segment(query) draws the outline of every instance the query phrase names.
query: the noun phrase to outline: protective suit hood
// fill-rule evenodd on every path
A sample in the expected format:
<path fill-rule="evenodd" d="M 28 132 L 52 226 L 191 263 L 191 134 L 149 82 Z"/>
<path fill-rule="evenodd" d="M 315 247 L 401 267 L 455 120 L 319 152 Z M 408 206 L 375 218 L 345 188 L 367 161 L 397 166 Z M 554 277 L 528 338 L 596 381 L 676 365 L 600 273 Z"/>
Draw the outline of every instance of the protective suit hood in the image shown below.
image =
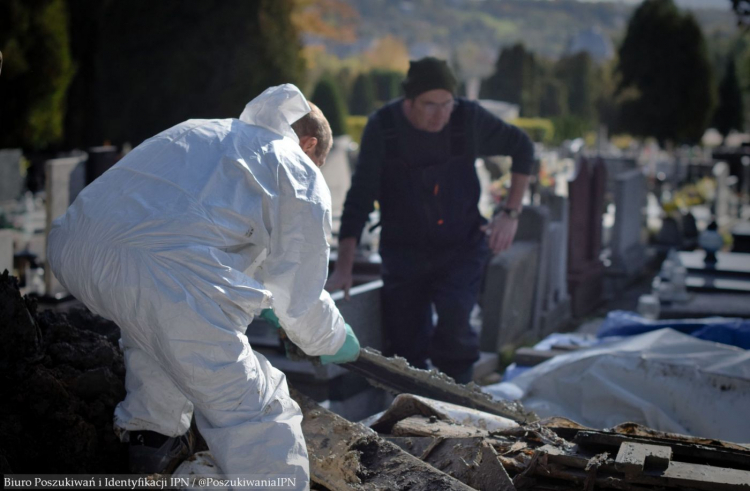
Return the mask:
<path fill-rule="evenodd" d="M 269 88 L 248 103 L 241 114 L 239 119 L 245 123 L 262 127 L 281 135 L 288 137 L 299 144 L 299 139 L 291 125 L 312 110 L 300 90 L 294 84 L 283 84 Z"/>

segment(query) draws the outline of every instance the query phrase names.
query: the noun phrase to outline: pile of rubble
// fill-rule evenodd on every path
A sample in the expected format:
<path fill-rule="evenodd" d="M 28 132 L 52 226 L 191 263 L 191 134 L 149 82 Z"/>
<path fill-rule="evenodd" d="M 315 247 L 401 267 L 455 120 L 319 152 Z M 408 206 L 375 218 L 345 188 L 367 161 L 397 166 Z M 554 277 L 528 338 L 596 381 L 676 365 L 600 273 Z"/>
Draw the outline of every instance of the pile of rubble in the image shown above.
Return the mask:
<path fill-rule="evenodd" d="M 508 490 L 651 489 L 750 490 L 750 450 L 740 445 L 657 432 L 628 423 L 607 431 L 595 430 L 558 417 L 538 422 L 518 404 L 497 402 L 495 415 L 403 393 L 388 410 L 365 425 L 349 421 L 325 409 L 292 388 L 292 394 L 304 412 L 303 429 L 308 447 L 313 489 Z M 115 436 L 112 427 L 113 408 L 125 395 L 123 358 L 118 346 L 119 329 L 112 323 L 81 310 L 66 314 L 38 312 L 34 301 L 20 296 L 16 280 L 4 273 L 0 281 L 0 472 L 46 474 L 127 473 L 127 449 Z M 492 408 L 496 403 L 472 396 L 476 404 Z"/>
<path fill-rule="evenodd" d="M 414 403 L 412 396 L 399 396 L 387 412 L 371 425 L 376 432 L 362 425 L 351 423 L 327 411 L 298 393 L 293 393 L 305 415 L 303 426 L 310 455 L 311 476 L 316 483 L 332 490 L 371 489 L 531 490 L 591 490 L 598 489 L 637 490 L 750 490 L 750 449 L 731 443 L 659 432 L 628 422 L 606 431 L 590 429 L 563 418 L 553 418 L 524 425 L 510 425 L 503 429 L 494 429 L 480 419 L 457 421 L 440 410 L 440 402 Z"/>

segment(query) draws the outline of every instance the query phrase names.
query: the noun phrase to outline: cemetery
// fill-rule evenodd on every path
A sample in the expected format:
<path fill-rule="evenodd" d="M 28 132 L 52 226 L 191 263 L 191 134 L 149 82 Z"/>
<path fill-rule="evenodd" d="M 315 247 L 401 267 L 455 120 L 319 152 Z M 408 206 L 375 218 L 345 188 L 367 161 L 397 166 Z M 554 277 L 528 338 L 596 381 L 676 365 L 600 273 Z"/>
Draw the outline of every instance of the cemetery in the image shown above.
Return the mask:
<path fill-rule="evenodd" d="M 661 196 L 655 197 L 655 177 L 637 157 L 581 154 L 570 160 L 545 150 L 538 162 L 555 181 L 547 186 L 535 185 L 526 197 L 515 243 L 487 264 L 479 306 L 471 320 L 480 334 L 482 357 L 475 365 L 473 389 L 488 395 L 500 409 L 493 411 L 464 398 L 449 412 L 422 387 L 416 374 L 410 392 L 419 402 L 403 402 L 399 386 L 372 382 L 366 376 L 338 365 L 324 366 L 288 359 L 276 330 L 259 318 L 248 327 L 248 342 L 285 373 L 306 416 L 307 444 L 322 466 L 310 464 L 315 481 L 329 489 L 343 489 L 352 482 L 369 483 L 376 487 L 389 480 L 410 479 L 430 490 L 437 481 L 449 489 L 531 489 L 548 479 L 573 486 L 631 475 L 632 490 L 681 483 L 696 489 L 732 489 L 748 475 L 750 450 L 733 444 L 749 441 L 742 419 L 727 418 L 726 408 L 750 405 L 744 349 L 748 349 L 750 262 L 746 258 L 748 181 L 730 173 L 730 165 L 709 159 L 689 175 L 700 176 L 701 195 L 686 175 L 669 174 L 660 184 Z M 121 472 L 125 461 L 122 444 L 113 436 L 110 413 L 124 393 L 122 356 L 117 345 L 118 327 L 89 313 L 67 293 L 44 264 L 45 234 L 54 218 L 64 212 L 80 191 L 121 157 L 116 148 L 98 148 L 44 161 L 44 194 L 24 195 L 19 150 L 2 150 L 4 183 L 17 183 L 4 189 L 4 221 L 15 225 L 0 232 L 4 264 L 2 315 L 12 323 L 3 333 L 4 368 L 23 375 L 24 396 L 9 403 L 35 406 L 46 422 L 34 427 L 37 435 L 56 435 L 49 449 L 73 445 L 50 471 L 93 470 Z M 355 326 L 362 346 L 382 350 L 378 240 L 376 229 L 364 237 L 357 254 L 354 288 L 348 301 L 341 292 L 332 295 L 343 316 Z M 333 150 L 326 174 L 334 203 L 343 203 L 350 172 L 349 151 Z M 678 477 L 651 477 L 654 467 L 627 467 L 631 452 L 671 451 L 661 466 Z M 28 425 L 21 419 L 11 420 L 2 430 L 22 459 L 45 458 L 35 448 L 24 449 L 20 431 Z M 680 452 L 695 453 L 700 448 L 712 455 L 705 485 L 694 479 Z M 663 361 L 625 379 L 617 375 L 632 356 L 660 357 Z M 346 427 L 337 445 L 318 447 L 325 433 L 316 423 Z M 461 453 L 498 456 L 470 471 L 458 462 Z M 341 464 L 330 463 L 354 452 L 359 457 L 352 474 L 334 472 Z M 211 455 L 203 451 L 190 472 L 210 469 Z M 692 369 L 666 354 L 682 345 L 679 357 L 693 356 Z M 670 196 L 684 207 L 648 206 Z M 610 457 L 598 456 L 603 441 L 612 442 Z M 47 409 L 52 392 L 68 401 Z M 451 411 L 470 411 L 473 405 L 479 422 Z M 71 421 L 65 432 L 50 429 L 60 420 Z M 680 168 L 679 164 L 658 161 L 656 169 Z M 333 227 L 331 262 L 336 258 L 336 231 Z M 718 372 L 709 364 L 720 358 L 726 367 Z M 625 390 L 634 401 L 611 399 Z M 485 186 L 486 200 L 491 202 L 496 188 Z M 598 379 L 613 377 L 603 384 L 586 381 L 589 375 Z M 671 387 L 669 397 L 656 396 L 665 385 Z M 679 409 L 688 398 L 694 410 Z M 496 430 L 481 418 L 495 418 Z M 372 427 L 377 433 L 365 431 L 356 421 Z M 575 380 L 575 388 L 562 385 L 564 380 Z M 658 219 L 662 228 L 648 229 Z M 588 471 L 596 458 L 597 472 Z"/>
<path fill-rule="evenodd" d="M 746 132 L 750 83 L 750 1 L 728 0 L 720 8 L 710 0 L 610 2 L 292 0 L 8 1 L 0 4 L 0 321 L 0 469 L 8 489 L 21 489 L 19 476 L 132 476 L 149 483 L 138 488 L 213 489 L 585 491 L 749 490 L 750 476 L 750 133 Z M 261 484 L 209 484 L 224 479 L 261 477 Z"/>

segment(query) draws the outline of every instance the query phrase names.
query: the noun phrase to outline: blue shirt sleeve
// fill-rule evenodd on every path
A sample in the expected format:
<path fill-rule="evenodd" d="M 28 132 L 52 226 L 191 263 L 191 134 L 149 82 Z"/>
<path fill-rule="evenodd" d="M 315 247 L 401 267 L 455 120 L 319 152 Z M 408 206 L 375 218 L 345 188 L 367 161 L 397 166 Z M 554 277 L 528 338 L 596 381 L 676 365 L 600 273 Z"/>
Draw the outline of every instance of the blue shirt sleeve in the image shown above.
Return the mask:
<path fill-rule="evenodd" d="M 476 103 L 473 118 L 473 123 L 476 152 L 478 156 L 510 156 L 512 160 L 512 172 L 529 175 L 533 172 L 534 164 L 534 147 L 532 141 L 524 131 L 513 125 L 506 123 Z"/>

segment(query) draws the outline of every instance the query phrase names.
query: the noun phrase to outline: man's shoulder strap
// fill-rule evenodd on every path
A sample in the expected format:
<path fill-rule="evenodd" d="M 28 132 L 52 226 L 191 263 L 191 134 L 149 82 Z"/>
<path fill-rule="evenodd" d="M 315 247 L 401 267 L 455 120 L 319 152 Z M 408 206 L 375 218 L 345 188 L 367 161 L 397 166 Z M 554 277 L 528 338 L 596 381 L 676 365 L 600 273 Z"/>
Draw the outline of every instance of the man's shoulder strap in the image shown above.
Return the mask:
<path fill-rule="evenodd" d="M 378 115 L 380 120 L 380 126 L 383 137 L 384 151 L 384 155 L 387 160 L 392 160 L 398 158 L 399 154 L 398 135 L 397 135 L 395 118 L 393 106 L 392 105 L 388 105 L 381 110 Z"/>
<path fill-rule="evenodd" d="M 466 108 L 464 103 L 458 102 L 451 116 L 450 123 L 450 141 L 451 157 L 461 157 L 467 154 L 466 135 Z"/>

